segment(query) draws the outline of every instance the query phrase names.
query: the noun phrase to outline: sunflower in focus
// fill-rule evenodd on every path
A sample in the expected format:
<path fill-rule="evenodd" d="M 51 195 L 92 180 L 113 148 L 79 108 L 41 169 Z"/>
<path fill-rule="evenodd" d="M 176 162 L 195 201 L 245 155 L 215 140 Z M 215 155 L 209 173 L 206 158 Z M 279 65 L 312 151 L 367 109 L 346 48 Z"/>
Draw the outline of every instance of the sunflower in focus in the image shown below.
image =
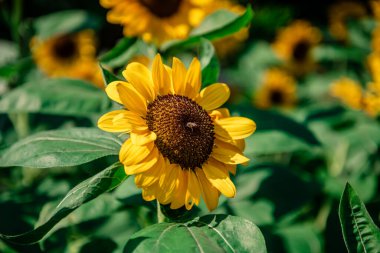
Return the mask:
<path fill-rule="evenodd" d="M 256 106 L 261 108 L 280 107 L 288 108 L 294 106 L 296 102 L 296 83 L 295 79 L 283 70 L 279 69 L 271 69 L 266 71 L 263 83 L 256 93 L 254 98 L 254 102 Z"/>
<path fill-rule="evenodd" d="M 237 164 L 245 164 L 250 160 L 242 154 L 244 147 L 244 139 L 252 134 L 256 130 L 256 125 L 252 120 L 242 117 L 231 117 L 228 110 L 220 107 L 228 100 L 230 93 L 228 86 L 222 83 L 216 83 L 201 90 L 201 68 L 199 60 L 194 58 L 187 70 L 184 65 L 179 59 L 173 58 L 172 68 L 163 64 L 159 54 L 154 58 L 151 71 L 143 65 L 136 62 L 129 64 L 123 72 L 123 76 L 129 81 L 116 81 L 109 84 L 105 91 L 111 99 L 123 105 L 124 109 L 109 112 L 101 117 L 98 122 L 99 128 L 111 132 L 124 132 L 130 134 L 130 138 L 124 142 L 119 153 L 119 158 L 124 167 L 126 174 L 135 176 L 135 184 L 142 189 L 142 196 L 147 202 L 156 199 L 162 204 L 170 204 L 170 208 L 177 209 L 184 206 L 189 210 L 194 204 L 198 205 L 202 196 L 209 210 L 217 208 L 220 192 L 227 197 L 235 197 L 236 189 L 228 174 L 235 174 Z"/>
<path fill-rule="evenodd" d="M 301 20 L 297 20 L 288 26 L 280 30 L 277 34 L 276 39 L 272 46 L 276 54 L 287 63 L 287 67 L 294 73 L 297 75 L 301 75 L 307 73 L 315 67 L 315 64 L 311 56 L 311 53 L 314 47 L 320 42 L 321 38 L 321 33 L 317 28 L 312 26 L 309 22 Z"/>
<path fill-rule="evenodd" d="M 366 9 L 364 5 L 358 2 L 352 1 L 342 1 L 342 2 L 334 4 L 330 6 L 328 11 L 329 23 L 329 31 L 337 40 L 345 42 L 347 41 L 348 35 L 346 24 L 349 19 L 357 19 L 366 16 Z"/>
<path fill-rule="evenodd" d="M 103 86 L 102 76 L 98 64 L 96 57 L 95 36 L 93 30 L 86 30 L 76 33 L 58 36 L 44 40 L 34 37 L 31 41 L 30 45 L 33 57 L 38 67 L 49 77 L 68 77 L 81 79 L 89 81 L 93 83 L 99 87 Z"/>
<path fill-rule="evenodd" d="M 166 41 L 174 39 L 183 39 L 187 37 L 192 27 L 198 26 L 205 16 L 205 8 L 212 0 L 198 1 L 200 0 L 100 0 L 100 4 L 105 8 L 111 9 L 107 15 L 107 21 L 114 24 L 120 24 L 124 26 L 124 36 L 135 36 L 142 37 L 145 41 L 154 43 L 159 45 Z"/>
<path fill-rule="evenodd" d="M 248 39 L 249 35 L 249 27 L 244 27 L 237 32 L 225 37 L 215 40 L 212 42 L 215 48 L 217 55 L 222 59 L 224 59 L 231 55 L 235 55 L 244 44 L 244 42 Z M 215 1 L 211 3 L 208 7 L 208 11 L 207 15 L 219 10 L 226 10 L 238 15 L 244 14 L 245 8 L 243 6 L 233 2 L 224 0 L 225 1 Z"/>
<path fill-rule="evenodd" d="M 353 80 L 346 77 L 344 77 L 334 82 L 333 82 L 330 88 L 330 92 L 331 96 L 337 98 L 345 104 L 350 107 L 354 109 L 358 110 L 362 109 L 363 91 L 361 85 L 357 82 Z"/>

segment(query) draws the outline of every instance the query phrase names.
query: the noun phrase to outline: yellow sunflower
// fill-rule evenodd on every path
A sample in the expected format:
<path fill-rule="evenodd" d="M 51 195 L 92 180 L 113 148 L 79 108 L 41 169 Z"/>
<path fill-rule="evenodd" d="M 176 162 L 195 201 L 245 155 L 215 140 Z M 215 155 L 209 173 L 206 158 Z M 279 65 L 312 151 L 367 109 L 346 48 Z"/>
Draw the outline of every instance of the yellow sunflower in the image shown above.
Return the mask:
<path fill-rule="evenodd" d="M 368 56 L 367 61 L 368 67 L 372 77 L 372 80 L 376 82 L 380 82 L 380 54 L 378 53 L 372 53 Z"/>
<path fill-rule="evenodd" d="M 279 30 L 277 35 L 275 41 L 272 46 L 277 55 L 287 63 L 287 67 L 294 73 L 297 75 L 303 74 L 313 69 L 315 65 L 311 55 L 313 48 L 320 42 L 321 38 L 321 33 L 317 28 L 312 26 L 309 22 L 301 20 L 297 20 L 288 26 Z"/>
<path fill-rule="evenodd" d="M 363 110 L 368 114 L 373 117 L 374 117 L 380 114 L 380 94 L 378 94 L 370 92 L 366 92 L 363 98 Z"/>
<path fill-rule="evenodd" d="M 280 69 L 271 69 L 266 71 L 263 83 L 256 93 L 254 97 L 254 102 L 257 107 L 264 108 L 269 108 L 273 106 L 282 107 L 288 108 L 293 106 L 296 102 L 296 83 L 295 79 L 286 72 Z"/>
<path fill-rule="evenodd" d="M 361 85 L 357 82 L 353 80 L 346 77 L 344 77 L 334 82 L 333 82 L 330 88 L 330 93 L 332 96 L 337 98 L 345 104 L 350 107 L 358 110 L 362 109 L 363 90 L 362 89 Z"/>
<path fill-rule="evenodd" d="M 206 0 L 202 1 L 198 0 L 100 0 L 100 4 L 105 8 L 111 8 L 107 15 L 107 21 L 114 24 L 123 24 L 125 36 L 135 36 L 142 37 L 145 41 L 154 43 L 159 45 L 168 40 L 186 38 L 192 28 L 200 24 L 205 15 L 205 11 L 204 7 L 214 0 Z"/>
<path fill-rule="evenodd" d="M 135 176 L 135 184 L 142 189 L 142 196 L 147 202 L 156 199 L 162 204 L 169 204 L 173 210 L 184 206 L 189 210 L 194 204 L 198 205 L 202 196 L 209 210 L 217 208 L 220 192 L 227 197 L 234 197 L 236 193 L 235 187 L 228 174 L 235 173 L 237 164 L 245 164 L 250 160 L 241 153 L 244 147 L 244 139 L 252 134 L 256 128 L 255 124 L 252 120 L 242 117 L 231 117 L 227 108 L 218 108 L 228 100 L 230 93 L 228 86 L 222 83 L 216 83 L 201 90 L 201 68 L 199 60 L 194 58 L 187 70 L 182 62 L 178 58 L 173 58 L 172 68 L 163 64 L 159 54 L 153 59 L 152 70 L 137 62 L 129 64 L 123 72 L 123 76 L 129 81 L 116 81 L 109 84 L 105 91 L 111 99 L 123 105 L 124 109 L 109 112 L 101 117 L 98 122 L 99 128 L 111 132 L 124 132 L 130 134 L 130 138 L 123 143 L 119 155 L 119 159 L 124 165 L 126 174 Z"/>
<path fill-rule="evenodd" d="M 351 18 L 356 18 L 354 19 L 360 18 L 366 15 L 366 9 L 364 5 L 358 2 L 352 1 L 344 1 L 334 4 L 330 6 L 328 11 L 329 23 L 329 30 L 331 34 L 338 40 L 343 42 L 347 41 L 348 33 L 346 25 L 347 21 Z"/>
<path fill-rule="evenodd" d="M 71 34 L 63 35 L 43 40 L 36 37 L 32 39 L 30 44 L 33 57 L 37 65 L 47 76 L 54 77 L 69 77 L 87 80 L 102 88 L 103 84 L 102 77 L 96 57 L 95 36 L 93 30 L 85 30 L 80 32 Z"/>
<path fill-rule="evenodd" d="M 212 42 L 215 48 L 217 55 L 222 59 L 226 58 L 237 53 L 249 36 L 249 27 L 245 27 L 237 32 L 228 36 L 215 40 Z M 242 6 L 231 1 L 222 0 L 220 1 L 216 1 L 212 3 L 208 7 L 208 15 L 216 11 L 224 9 L 234 13 L 240 15 L 245 12 L 245 7 Z"/>

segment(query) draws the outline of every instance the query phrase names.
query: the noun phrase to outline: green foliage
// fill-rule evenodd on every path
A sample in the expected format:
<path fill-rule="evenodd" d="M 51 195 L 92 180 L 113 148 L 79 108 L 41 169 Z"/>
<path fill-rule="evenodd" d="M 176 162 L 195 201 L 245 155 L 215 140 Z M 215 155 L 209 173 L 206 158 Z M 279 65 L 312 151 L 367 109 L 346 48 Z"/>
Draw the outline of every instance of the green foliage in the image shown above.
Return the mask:
<path fill-rule="evenodd" d="M 107 156 L 113 155 L 117 155 L 121 145 L 121 141 L 116 136 L 94 128 L 70 128 L 72 129 L 55 130 L 43 132 L 28 137 L 16 143 L 6 150 L 1 153 L 0 162 L 0 167 L 21 166 L 35 168 L 45 168 L 71 166 L 79 165 L 85 163 Z M 96 142 L 93 141 L 95 138 Z"/>
<path fill-rule="evenodd" d="M 339 207 L 339 215 L 344 239 L 347 248 L 349 252 L 378 252 L 380 245 L 380 230 L 374 223 L 363 203 L 348 182 L 342 195 Z"/>
<path fill-rule="evenodd" d="M 32 244 L 37 242 L 43 238 L 58 222 L 82 205 L 96 198 L 100 195 L 115 188 L 121 184 L 127 177 L 124 172 L 121 164 L 117 163 L 107 168 L 90 178 L 77 185 L 76 187 L 72 189 L 58 205 L 50 216 L 45 220 L 40 222 L 40 224 L 34 230 L 18 235 L 8 235 L 0 234 L 0 238 L 12 243 L 19 244 Z"/>
<path fill-rule="evenodd" d="M 246 252 L 265 253 L 266 250 L 264 238 L 257 226 L 251 222 L 242 218 L 225 215 L 207 215 L 193 220 L 186 223 L 162 223 L 151 226 L 140 231 L 131 237 L 124 248 L 124 252 L 182 252 Z"/>
<path fill-rule="evenodd" d="M 106 95 L 102 91 L 90 84 L 82 80 L 66 79 L 47 79 L 32 81 L 21 86 L 4 95 L 0 100 L 0 113 L 38 113 L 60 115 L 88 117 L 93 116 L 106 111 L 110 108 L 110 102 Z"/>

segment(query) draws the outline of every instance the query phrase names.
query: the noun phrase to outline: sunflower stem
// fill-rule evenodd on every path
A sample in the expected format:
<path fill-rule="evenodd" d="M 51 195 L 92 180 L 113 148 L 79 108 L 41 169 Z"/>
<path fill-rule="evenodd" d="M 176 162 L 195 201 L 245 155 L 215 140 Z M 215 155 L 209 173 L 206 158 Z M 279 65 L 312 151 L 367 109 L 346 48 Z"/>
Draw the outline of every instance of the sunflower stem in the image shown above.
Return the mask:
<path fill-rule="evenodd" d="M 157 219 L 158 223 L 162 223 L 166 221 L 166 217 L 165 216 L 162 212 L 160 203 L 157 200 Z"/>

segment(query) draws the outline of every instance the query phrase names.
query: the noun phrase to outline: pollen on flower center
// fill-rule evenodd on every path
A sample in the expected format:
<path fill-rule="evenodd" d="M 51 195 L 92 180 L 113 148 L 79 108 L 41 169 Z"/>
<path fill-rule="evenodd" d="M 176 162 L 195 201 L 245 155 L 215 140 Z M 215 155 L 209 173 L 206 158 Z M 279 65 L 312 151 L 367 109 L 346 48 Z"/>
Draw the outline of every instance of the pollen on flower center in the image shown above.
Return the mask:
<path fill-rule="evenodd" d="M 161 18 L 169 17 L 176 13 L 178 10 L 182 1 L 183 0 L 139 0 L 142 5 L 143 5 L 150 10 L 150 12 L 157 16 Z"/>
<path fill-rule="evenodd" d="M 150 130 L 154 132 L 157 136 L 155 143 L 161 153 L 168 158 L 171 163 L 179 164 L 182 169 L 194 169 L 197 167 L 201 168 L 202 164 L 208 159 L 212 151 L 214 143 L 214 125 L 209 115 L 202 107 L 192 100 L 187 97 L 178 95 L 165 95 L 163 96 L 158 96 L 153 102 L 148 105 L 148 110 L 146 118 L 147 124 Z"/>
<path fill-rule="evenodd" d="M 310 45 L 309 43 L 305 41 L 300 41 L 302 42 L 297 43 L 295 47 L 294 46 L 293 54 L 293 58 L 297 61 L 304 61 L 307 56 L 310 49 Z"/>
<path fill-rule="evenodd" d="M 62 38 L 57 39 L 53 47 L 53 52 L 56 57 L 63 59 L 69 59 L 73 57 L 77 54 L 77 47 L 75 42 L 72 37 L 67 36 L 63 36 Z"/>

